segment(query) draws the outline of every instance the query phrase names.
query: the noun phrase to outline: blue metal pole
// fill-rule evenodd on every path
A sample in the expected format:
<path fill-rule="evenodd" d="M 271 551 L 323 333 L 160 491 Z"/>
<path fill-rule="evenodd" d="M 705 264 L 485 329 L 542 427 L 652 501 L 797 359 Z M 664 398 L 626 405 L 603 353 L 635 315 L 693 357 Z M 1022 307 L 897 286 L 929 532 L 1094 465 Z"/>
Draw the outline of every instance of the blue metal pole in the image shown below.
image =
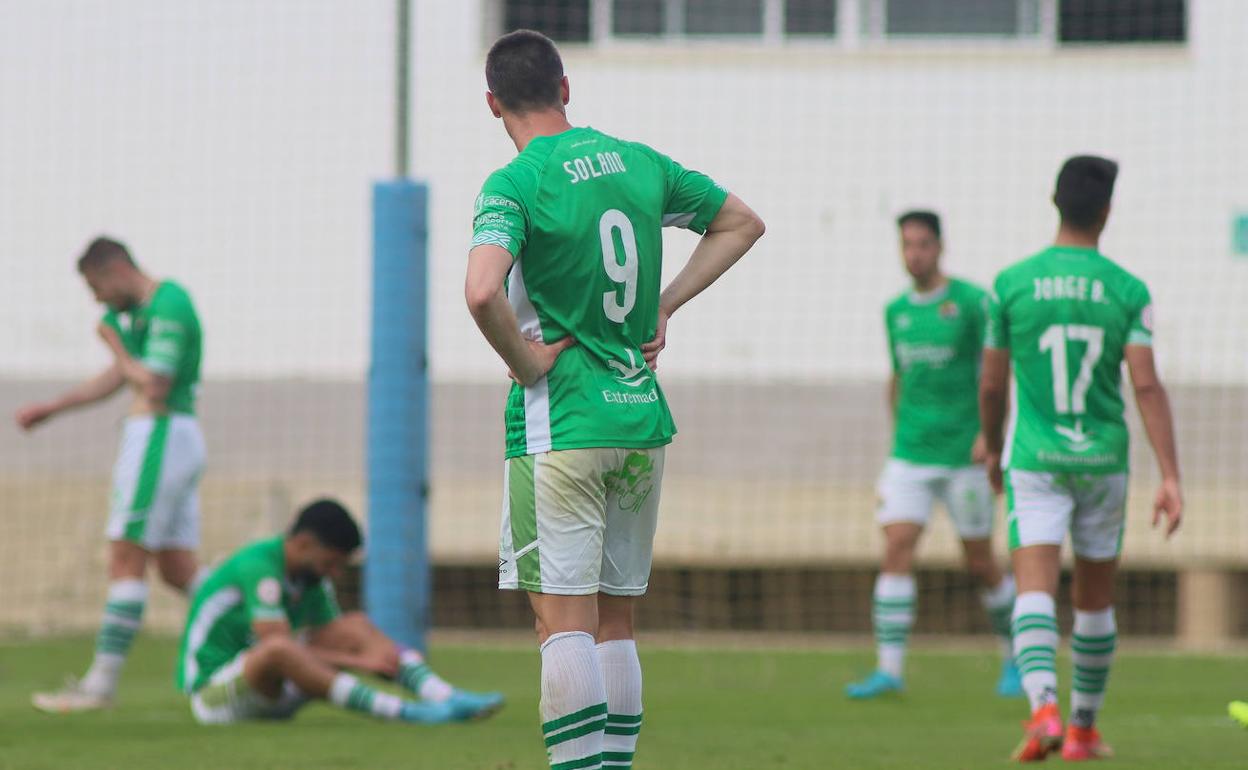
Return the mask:
<path fill-rule="evenodd" d="M 430 604 L 430 579 L 426 519 L 428 488 L 427 245 L 427 186 L 411 180 L 399 179 L 373 185 L 373 283 L 371 359 L 368 383 L 368 483 L 369 529 L 364 570 L 364 594 L 366 610 L 375 624 L 397 642 L 423 651 Z"/>

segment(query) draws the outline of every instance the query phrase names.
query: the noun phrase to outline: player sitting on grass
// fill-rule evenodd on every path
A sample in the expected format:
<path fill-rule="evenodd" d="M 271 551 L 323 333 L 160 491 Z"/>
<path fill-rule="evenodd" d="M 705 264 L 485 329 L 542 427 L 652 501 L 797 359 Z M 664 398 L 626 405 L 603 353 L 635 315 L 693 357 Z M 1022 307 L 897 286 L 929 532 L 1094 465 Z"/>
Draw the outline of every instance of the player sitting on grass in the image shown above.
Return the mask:
<path fill-rule="evenodd" d="M 994 487 L 1007 490 L 1009 541 L 1019 593 L 1013 615 L 1015 654 L 1033 713 L 1014 758 L 1023 762 L 1041 760 L 1060 747 L 1063 760 L 1097 759 L 1111 754 L 1094 725 L 1103 701 L 1117 638 L 1113 604 L 1113 585 L 1123 537 L 1128 479 L 1128 434 L 1121 391 L 1122 366 L 1125 361 L 1146 432 L 1160 466 L 1162 482 L 1154 503 L 1153 526 L 1165 515 L 1167 538 L 1180 526 L 1183 508 L 1172 416 L 1166 392 L 1156 373 L 1152 348 L 1153 312 L 1146 284 L 1100 253 L 1098 244 L 1108 218 L 1118 165 L 1101 157 L 1081 156 L 1068 159 L 1059 174 L 1053 199 L 1062 217 L 1055 245 L 1002 271 L 994 283 L 981 379 L 980 409 Z M 1054 604 L 1061 572 L 1060 549 L 1069 531 L 1074 553 L 1071 724 L 1063 737 L 1055 660 L 1059 638 Z M 1008 438 L 1002 436 L 1010 369 L 1014 372 Z"/>
<path fill-rule="evenodd" d="M 849 698 L 866 699 L 901 689 L 907 638 L 915 616 L 916 590 L 912 567 L 916 546 L 938 499 L 944 504 L 962 541 L 968 571 L 983 589 L 982 601 L 994 632 L 1001 640 L 1005 656 L 996 692 L 1014 698 L 1022 693 L 1011 647 L 1010 619 L 1015 597 L 1014 579 L 1000 569 L 992 554 L 993 496 L 984 465 L 977 407 L 977 389 L 986 318 L 986 292 L 970 283 L 944 275 L 939 264 L 943 249 L 939 216 L 929 211 L 910 211 L 898 218 L 904 267 L 912 278 L 912 287 L 885 308 L 885 321 L 893 372 L 888 396 L 895 427 L 893 450 L 878 484 L 879 506 L 877 517 L 885 536 L 884 562 L 874 587 L 873 622 L 877 646 L 877 671 L 846 688 Z"/>
<path fill-rule="evenodd" d="M 177 673 L 177 683 L 190 697 L 194 716 L 202 724 L 223 724 L 251 719 L 287 719 L 311 699 L 324 699 L 339 707 L 384 719 L 423 723 L 438 723 L 486 716 L 502 706 L 501 694 L 477 694 L 453 688 L 430 669 L 419 652 L 402 648 L 373 626 L 362 613 L 340 614 L 329 578 L 338 574 L 361 543 L 360 532 L 348 512 L 335 501 L 319 500 L 302 509 L 288 534 L 254 542 L 237 551 L 209 574 L 194 598 L 182 640 Z M 390 679 L 421 699 L 407 699 L 371 688 L 343 669 L 366 672 Z"/>

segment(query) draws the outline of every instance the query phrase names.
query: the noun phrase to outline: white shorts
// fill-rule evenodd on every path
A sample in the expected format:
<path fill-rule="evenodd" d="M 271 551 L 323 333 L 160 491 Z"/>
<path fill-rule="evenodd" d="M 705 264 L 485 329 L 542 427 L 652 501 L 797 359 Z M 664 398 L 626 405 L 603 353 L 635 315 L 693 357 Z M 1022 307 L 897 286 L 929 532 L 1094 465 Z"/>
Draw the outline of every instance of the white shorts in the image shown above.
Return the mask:
<path fill-rule="evenodd" d="M 877 522 L 882 526 L 897 523 L 912 523 L 925 527 L 930 519 L 935 501 L 940 500 L 949 514 L 959 536 L 966 540 L 990 538 L 993 527 L 994 499 L 985 468 L 977 465 L 956 468 L 915 464 L 891 457 L 886 464 L 877 486 L 878 497 Z"/>
<path fill-rule="evenodd" d="M 243 676 L 244 661 L 248 651 L 244 650 L 227 664 L 213 673 L 208 682 L 191 696 L 191 708 L 197 723 L 208 725 L 228 724 L 242 721 L 267 719 L 279 720 L 292 718 L 309 699 L 290 682 L 286 682 L 279 698 L 272 699 L 255 692 Z"/>
<path fill-rule="evenodd" d="M 123 426 L 119 454 L 113 471 L 112 488 L 107 534 L 109 539 L 131 541 L 151 551 L 167 549 L 195 549 L 199 543 L 199 507 L 198 484 L 205 462 L 205 445 L 197 419 L 191 415 L 174 414 L 158 416 L 142 415 L 127 418 Z"/>
<path fill-rule="evenodd" d="M 586 595 L 600 592 L 620 596 L 639 596 L 647 592 L 664 464 L 665 447 L 645 449 L 595 448 L 556 451 L 510 459 L 506 462 L 504 503 L 500 539 L 499 588 L 563 595 Z"/>
<path fill-rule="evenodd" d="M 1086 559 L 1101 561 L 1114 559 L 1120 554 L 1125 524 L 1125 511 L 1128 481 L 1128 474 L 1060 474 L 1009 469 L 1005 474 L 1010 548 L 1038 545 L 1062 545 L 1069 530 L 1075 555 Z"/>

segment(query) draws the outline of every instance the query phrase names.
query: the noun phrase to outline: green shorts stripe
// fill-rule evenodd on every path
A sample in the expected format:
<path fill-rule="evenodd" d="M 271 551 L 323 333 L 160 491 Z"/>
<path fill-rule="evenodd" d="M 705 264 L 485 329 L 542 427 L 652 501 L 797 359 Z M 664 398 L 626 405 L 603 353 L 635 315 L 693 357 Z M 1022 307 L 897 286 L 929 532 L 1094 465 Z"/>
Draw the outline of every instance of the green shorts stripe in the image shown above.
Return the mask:
<path fill-rule="evenodd" d="M 125 540 L 141 543 L 146 529 L 148 510 L 154 501 L 162 470 L 165 449 L 169 431 L 170 419 L 168 415 L 155 416 L 145 451 L 139 476 L 129 508 L 130 513 L 123 534 Z"/>
<path fill-rule="evenodd" d="M 526 455 L 509 460 L 508 480 L 509 519 L 512 537 L 513 552 L 517 554 L 537 541 L 536 495 L 534 475 L 536 456 Z M 532 591 L 541 591 L 541 583 L 539 547 L 534 546 L 517 559 L 518 578 L 520 587 Z"/>

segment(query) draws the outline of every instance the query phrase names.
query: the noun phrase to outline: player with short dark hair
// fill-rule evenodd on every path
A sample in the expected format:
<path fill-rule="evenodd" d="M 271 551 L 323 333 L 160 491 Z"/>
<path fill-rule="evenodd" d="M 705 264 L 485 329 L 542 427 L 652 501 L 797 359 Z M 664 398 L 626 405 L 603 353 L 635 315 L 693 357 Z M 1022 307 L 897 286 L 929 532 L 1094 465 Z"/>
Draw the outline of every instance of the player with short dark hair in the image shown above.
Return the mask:
<path fill-rule="evenodd" d="M 536 32 L 520 31 L 499 38 L 486 57 L 487 105 L 516 145 L 517 158 L 489 176 L 477 198 L 465 291 L 468 306 L 481 331 L 509 368 L 515 381 L 506 408 L 506 489 L 500 543 L 500 588 L 526 590 L 536 614 L 542 661 L 541 719 L 550 762 L 556 768 L 630 768 L 642 722 L 641 669 L 634 641 L 633 607 L 648 585 L 666 445 L 676 430 L 654 371 L 669 317 L 728 270 L 763 233 L 763 223 L 746 205 L 710 180 L 647 146 L 569 124 L 564 110 L 571 91 L 554 43 Z M 680 275 L 660 294 L 663 226 L 683 227 L 704 235 Z"/>
<path fill-rule="evenodd" d="M 346 509 L 335 500 L 321 499 L 303 507 L 287 534 L 253 542 L 236 552 L 211 572 L 194 598 L 182 638 L 177 671 L 177 685 L 190 696 L 194 716 L 202 724 L 221 724 L 248 720 L 290 718 L 311 699 L 324 699 L 339 707 L 383 719 L 423 723 L 435 723 L 485 717 L 502 706 L 502 695 L 473 693 L 453 688 L 430 669 L 419 652 L 404 648 L 389 639 L 360 612 L 341 614 L 330 579 L 338 576 L 362 541 L 359 529 Z M 345 668 L 387 677 L 421 699 L 406 699 L 364 685 Z"/>
<path fill-rule="evenodd" d="M 1006 491 L 1010 546 L 1019 593 L 1013 615 L 1014 649 L 1033 714 L 1013 758 L 1019 761 L 1039 761 L 1060 747 L 1065 760 L 1094 759 L 1110 755 L 1094 724 L 1105 694 L 1117 637 L 1113 605 L 1113 585 L 1123 539 L 1128 481 L 1128 434 L 1121 391 L 1121 371 L 1125 360 L 1143 423 L 1163 478 L 1154 503 L 1153 526 L 1165 516 L 1167 538 L 1181 525 L 1183 505 L 1171 407 L 1154 365 L 1152 303 L 1147 285 L 1099 252 L 1099 242 L 1109 216 L 1118 165 L 1102 157 L 1075 156 L 1066 161 L 1059 173 L 1053 200 L 1062 217 L 1055 245 L 1004 270 L 994 282 L 980 391 L 980 410 L 994 486 Z M 1059 640 L 1055 604 L 1061 570 L 1060 550 L 1068 532 L 1074 550 L 1071 723 L 1064 736 L 1057 688 L 1056 653 Z M 1004 428 L 1011 368 L 1014 372 L 1008 431 Z"/>
<path fill-rule="evenodd" d="M 940 217 L 932 211 L 907 211 L 897 219 L 904 267 L 911 278 L 911 286 L 886 306 L 884 318 L 892 367 L 888 402 L 894 427 L 893 449 L 879 480 L 877 519 L 886 540 L 881 569 L 874 586 L 872 619 L 877 646 L 877 669 L 867 677 L 846 687 L 849 698 L 866 699 L 903 689 L 904 661 L 909 633 L 914 622 L 917 596 L 913 567 L 914 551 L 938 500 L 946 509 L 962 542 L 966 566 L 982 590 L 981 598 L 994 633 L 1000 638 L 1004 653 L 996 691 L 1007 698 L 1022 695 L 1011 647 L 1010 617 L 1015 596 L 1013 577 L 1002 572 L 991 550 L 995 502 L 985 469 L 977 406 L 978 380 L 986 317 L 986 291 L 966 281 L 946 276 L 941 267 L 943 248 Z"/>
<path fill-rule="evenodd" d="M 110 541 L 108 594 L 92 665 L 84 677 L 58 692 L 36 693 L 31 700 L 38 709 L 54 713 L 96 709 L 112 704 L 123 665 L 141 622 L 148 595 L 145 573 L 149 559 L 153 556 L 163 581 L 180 592 L 192 594 L 197 577 L 196 549 L 200 538 L 198 485 L 205 461 L 205 444 L 195 412 L 202 350 L 202 330 L 188 291 L 174 281 L 153 279 L 138 267 L 124 243 L 101 236 L 90 243 L 76 264 L 97 301 L 107 308 L 97 330 L 114 359 L 107 369 L 53 400 L 26 405 L 16 413 L 16 422 L 27 431 L 56 415 L 104 400 L 128 385 L 133 393 L 132 406 L 122 428 L 121 446 L 113 472 L 110 511 L 106 532 Z"/>

